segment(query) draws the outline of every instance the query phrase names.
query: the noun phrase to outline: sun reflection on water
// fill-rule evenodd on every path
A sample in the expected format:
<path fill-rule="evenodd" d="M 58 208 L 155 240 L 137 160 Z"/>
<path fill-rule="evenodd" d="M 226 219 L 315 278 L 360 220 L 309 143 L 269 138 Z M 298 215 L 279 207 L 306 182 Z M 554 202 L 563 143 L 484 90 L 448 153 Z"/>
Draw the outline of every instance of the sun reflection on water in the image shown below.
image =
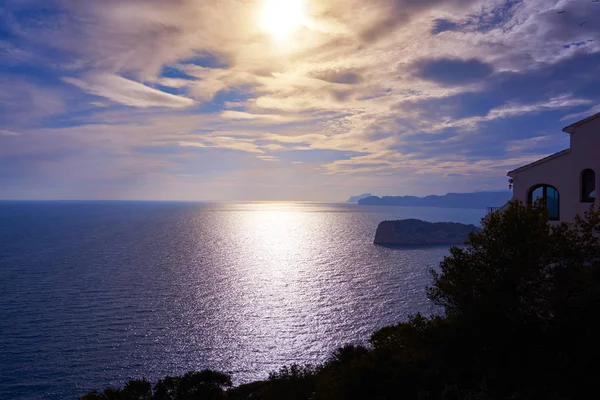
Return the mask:
<path fill-rule="evenodd" d="M 22 220 L 17 213 L 3 215 L 9 226 L 1 240 L 10 248 L 27 250 L 12 252 L 12 263 L 4 263 L 5 291 L 0 291 L 0 310 L 4 310 L 4 352 L 13 364 L 0 364 L 0 375 L 9 368 L 27 381 L 46 375 L 58 394 L 66 388 L 76 388 L 61 398 L 74 397 L 84 391 L 77 389 L 78 381 L 98 387 L 122 385 L 125 373 L 132 377 L 145 376 L 152 380 L 207 368 L 233 373 L 235 384 L 263 378 L 283 365 L 313 363 L 324 360 L 335 348 L 349 342 L 364 342 L 375 329 L 397 322 L 412 312 L 429 310 L 424 288 L 429 283 L 428 268 L 436 265 L 447 252 L 446 248 L 393 250 L 372 245 L 374 229 L 381 220 L 411 217 L 438 220 L 448 218 L 445 210 L 381 207 L 376 209 L 308 203 L 182 204 L 113 203 L 101 206 L 49 204 L 47 210 L 31 203 L 18 206 L 33 218 Z M 478 210 L 464 211 L 465 222 L 471 222 Z M 38 396 L 5 396 L 0 387 L 0 398 L 30 398 Z M 47 247 L 61 250 L 49 256 Z M 71 368 L 83 362 L 91 368 Z M 49 321 L 40 327 L 31 321 Z M 39 262 L 53 256 L 51 264 Z M 462 212 L 451 210 L 454 219 Z M 11 225 L 22 232 L 15 236 Z M 28 360 L 22 354 L 33 354 Z"/>
<path fill-rule="evenodd" d="M 198 254 L 192 258 L 193 279 L 197 279 L 195 300 L 187 305 L 192 326 L 177 336 L 199 338 L 186 347 L 201 349 L 203 356 L 201 364 L 189 366 L 196 369 L 208 366 L 236 366 L 232 371 L 237 379 L 246 379 L 260 371 L 269 371 L 291 362 L 312 363 L 319 362 L 339 345 L 358 339 L 364 341 L 375 328 L 394 322 L 424 298 L 424 288 L 427 281 L 426 268 L 415 268 L 429 258 L 438 259 L 447 250 L 398 252 L 372 245 L 373 231 L 382 216 L 358 213 L 346 206 L 334 207 L 311 203 L 270 203 L 228 204 L 208 213 L 203 211 L 195 222 Z M 223 359 L 224 355 L 236 355 L 233 359 Z M 390 296 L 396 290 L 399 296 Z M 207 338 L 202 332 L 211 332 Z"/>

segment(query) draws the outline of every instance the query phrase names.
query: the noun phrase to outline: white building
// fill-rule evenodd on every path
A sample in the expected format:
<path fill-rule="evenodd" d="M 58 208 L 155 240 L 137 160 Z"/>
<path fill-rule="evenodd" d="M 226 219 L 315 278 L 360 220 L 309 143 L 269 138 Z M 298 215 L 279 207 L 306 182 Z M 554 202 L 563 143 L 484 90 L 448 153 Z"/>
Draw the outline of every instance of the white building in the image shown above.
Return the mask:
<path fill-rule="evenodd" d="M 508 176 L 513 180 L 513 200 L 519 200 L 526 204 L 532 205 L 538 198 L 542 198 L 547 205 L 551 219 L 558 221 L 572 221 L 577 214 L 582 215 L 594 203 L 598 206 L 598 196 L 596 196 L 600 171 L 600 113 L 573 124 L 563 129 L 570 137 L 570 148 L 544 158 L 509 172 Z"/>

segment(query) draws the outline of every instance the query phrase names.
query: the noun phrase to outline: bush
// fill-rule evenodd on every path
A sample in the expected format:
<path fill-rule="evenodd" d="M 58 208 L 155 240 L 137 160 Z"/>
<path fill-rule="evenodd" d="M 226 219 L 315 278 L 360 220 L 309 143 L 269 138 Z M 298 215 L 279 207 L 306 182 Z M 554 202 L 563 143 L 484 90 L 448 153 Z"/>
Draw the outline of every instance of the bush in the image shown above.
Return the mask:
<path fill-rule="evenodd" d="M 441 263 L 439 272 L 433 272 L 434 284 L 428 291 L 429 298 L 445 309 L 445 316 L 455 337 L 451 344 L 462 351 L 448 359 L 449 367 L 456 371 L 469 371 L 469 376 L 463 378 L 461 385 L 471 385 L 474 376 L 497 395 L 507 396 L 517 393 L 521 396 L 546 395 L 569 397 L 591 385 L 585 381 L 594 356 L 599 355 L 595 337 L 600 331 L 595 325 L 600 286 L 600 213 L 592 209 L 572 224 L 549 225 L 545 209 L 539 206 L 530 209 L 513 202 L 504 213 L 493 213 L 485 222 L 481 233 L 471 235 L 464 248 L 453 248 L 450 255 Z"/>

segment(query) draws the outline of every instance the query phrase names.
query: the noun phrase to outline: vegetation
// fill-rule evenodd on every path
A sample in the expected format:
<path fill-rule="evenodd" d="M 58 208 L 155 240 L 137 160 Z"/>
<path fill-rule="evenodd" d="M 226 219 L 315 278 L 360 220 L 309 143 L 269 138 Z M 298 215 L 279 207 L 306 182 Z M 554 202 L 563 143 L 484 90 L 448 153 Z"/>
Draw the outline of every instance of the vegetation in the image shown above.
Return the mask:
<path fill-rule="evenodd" d="M 93 392 L 83 396 L 83 400 L 176 399 L 262 399 L 319 400 L 358 399 L 576 399 L 589 397 L 588 393 L 594 393 L 596 364 L 600 351 L 600 327 L 596 324 L 600 311 L 600 212 L 592 210 L 572 224 L 549 225 L 546 211 L 540 205 L 531 209 L 512 202 L 505 212 L 492 214 L 484 221 L 481 232 L 471 234 L 464 248 L 453 248 L 437 270 L 432 271 L 433 283 L 427 290 L 430 299 L 446 311 L 443 315 L 426 317 L 418 314 L 407 321 L 381 329 L 373 334 L 367 347 L 349 345 L 339 349 L 323 365 L 285 367 L 269 376 L 268 380 L 232 387 L 230 376 L 211 371 L 191 372 L 181 377 L 167 377 L 153 386 L 146 380 L 131 381 L 121 390 L 107 389 L 101 394 Z"/>

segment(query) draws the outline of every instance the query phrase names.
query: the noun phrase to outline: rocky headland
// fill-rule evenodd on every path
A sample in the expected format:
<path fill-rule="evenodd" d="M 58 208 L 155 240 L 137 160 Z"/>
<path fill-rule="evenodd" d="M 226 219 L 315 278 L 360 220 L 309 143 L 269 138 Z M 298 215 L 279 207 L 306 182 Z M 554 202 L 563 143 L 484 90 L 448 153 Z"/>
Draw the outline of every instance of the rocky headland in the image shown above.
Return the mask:
<path fill-rule="evenodd" d="M 393 246 L 400 245 L 456 245 L 463 244 L 468 237 L 469 233 L 480 230 L 474 225 L 468 225 L 459 223 L 445 222 L 432 223 L 416 219 L 406 219 L 395 221 L 384 221 L 380 223 L 376 231 L 374 244 Z"/>
<path fill-rule="evenodd" d="M 373 194 L 371 193 L 364 193 L 362 194 L 350 197 L 346 202 L 349 203 L 358 203 L 359 201 L 369 197 L 373 197 Z"/>

